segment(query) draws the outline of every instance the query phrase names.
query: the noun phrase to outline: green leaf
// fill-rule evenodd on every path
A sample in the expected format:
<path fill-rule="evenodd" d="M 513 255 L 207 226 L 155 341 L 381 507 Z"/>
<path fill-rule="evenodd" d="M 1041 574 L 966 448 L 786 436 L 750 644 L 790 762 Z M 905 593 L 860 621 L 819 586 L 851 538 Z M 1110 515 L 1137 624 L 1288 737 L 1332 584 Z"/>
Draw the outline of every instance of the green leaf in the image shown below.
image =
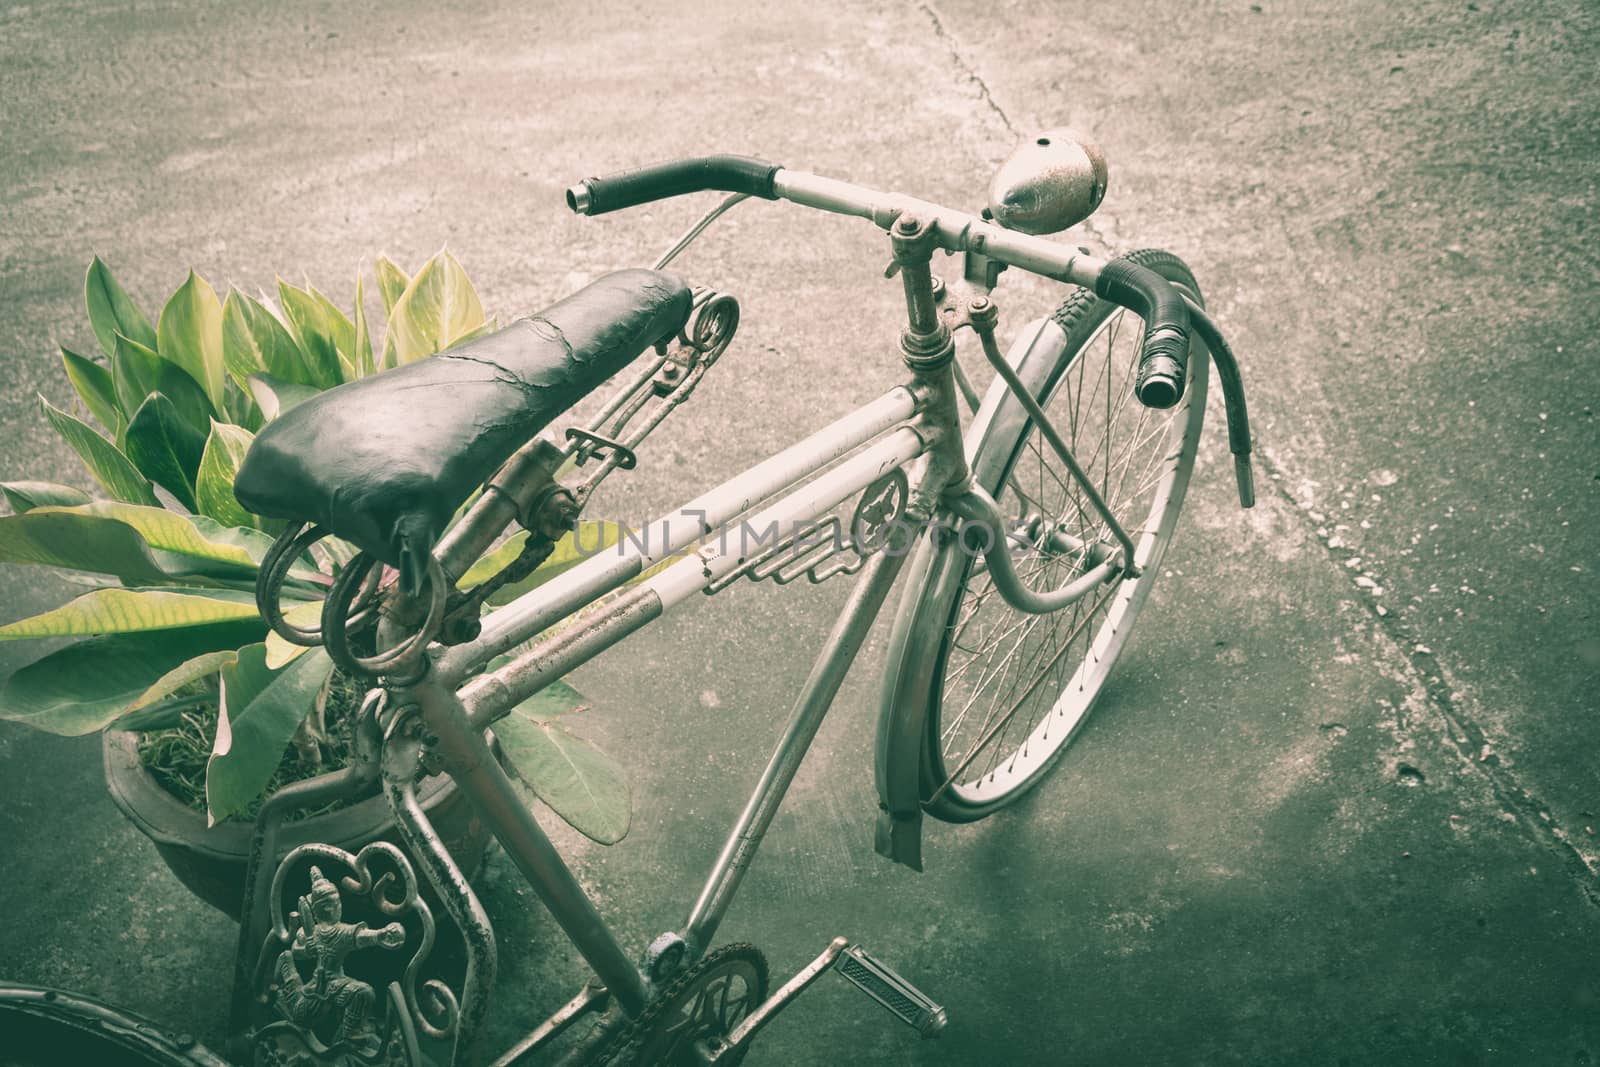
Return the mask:
<path fill-rule="evenodd" d="M 355 336 L 353 357 L 356 377 L 368 377 L 376 371 L 371 340 L 366 317 L 364 275 L 358 268 L 356 285 L 353 320 Z"/>
<path fill-rule="evenodd" d="M 120 334 L 148 347 L 157 346 L 157 336 L 148 321 L 129 296 L 114 279 L 109 268 L 96 256 L 90 264 L 85 281 L 85 299 L 90 322 L 103 352 L 109 357 L 114 353 L 116 335 Z"/>
<path fill-rule="evenodd" d="M 203 387 L 214 411 L 222 410 L 224 402 L 224 367 L 221 306 L 212 287 L 191 270 L 184 284 L 175 292 L 161 312 L 157 329 L 157 350 L 162 358 L 178 365 Z"/>
<path fill-rule="evenodd" d="M 158 564 L 138 532 L 122 522 L 74 511 L 43 507 L 22 514 L 0 517 L 0 562 L 34 564 L 113 575 L 125 582 L 148 583 L 168 581 L 170 577 Z"/>
<path fill-rule="evenodd" d="M 112 363 L 112 380 L 118 404 L 124 416 L 124 422 L 129 421 L 149 397 L 157 392 L 165 394 L 188 425 L 201 434 L 207 431 L 213 412 L 213 408 L 203 389 L 180 367 L 163 359 L 155 352 L 119 335 Z"/>
<path fill-rule="evenodd" d="M 225 383 L 225 410 L 217 415 L 222 421 L 241 426 L 253 433 L 258 431 L 264 425 L 265 419 L 251 392 L 247 386 L 242 386 L 230 376 Z"/>
<path fill-rule="evenodd" d="M 484 324 L 485 318 L 479 297 L 461 266 L 448 252 L 440 252 L 429 260 L 411 281 L 392 309 L 385 341 L 385 366 L 403 365 L 440 351 Z"/>
<path fill-rule="evenodd" d="M 285 749 L 331 673 L 332 665 L 326 653 L 318 648 L 275 673 L 265 666 L 265 645 L 257 644 L 241 649 L 238 661 L 222 672 L 222 700 L 216 739 L 207 770 L 208 821 L 212 824 L 245 810 L 266 786 L 281 761 Z"/>
<path fill-rule="evenodd" d="M 245 509 L 234 496 L 233 487 L 238 470 L 254 437 L 244 428 L 223 423 L 213 423 L 211 434 L 205 445 L 196 486 L 196 496 L 200 512 L 228 526 L 240 527 L 255 526 L 260 521 Z"/>
<path fill-rule="evenodd" d="M 519 778 L 553 811 L 580 833 L 602 844 L 613 844 L 625 838 L 631 822 L 631 798 L 628 784 L 619 765 L 593 743 L 573 735 L 553 717 L 575 708 L 553 709 L 578 695 L 565 686 L 566 692 L 550 696 L 548 708 L 525 712 L 521 706 L 495 725 L 495 734 Z"/>
<path fill-rule="evenodd" d="M 130 732 L 143 732 L 168 729 L 181 725 L 183 718 L 183 712 L 214 705 L 217 701 L 215 692 L 205 692 L 197 694 L 170 695 L 136 710 L 131 710 L 120 716 L 110 725 L 111 729 Z"/>
<path fill-rule="evenodd" d="M 216 673 L 238 661 L 239 652 L 236 648 L 202 654 L 190 659 L 162 675 L 126 707 L 125 714 L 130 713 L 155 705 L 182 687 Z M 117 724 L 124 728 L 131 728 L 124 719 Z"/>
<path fill-rule="evenodd" d="M 356 367 L 357 330 L 352 320 L 324 294 L 308 283 L 305 291 L 319 307 L 324 328 L 333 341 L 347 372 L 344 380 L 354 380 Z"/>
<path fill-rule="evenodd" d="M 211 420 L 222 409 L 214 408 L 204 391 L 185 371 L 175 365 L 162 360 L 157 381 L 157 392 L 166 396 L 172 403 L 176 412 L 190 428 L 203 436 L 208 430 Z M 224 408 L 226 404 L 226 384 L 224 390 Z"/>
<path fill-rule="evenodd" d="M 278 285 L 280 301 L 286 318 L 300 346 L 309 372 L 309 383 L 325 389 L 342 383 L 345 379 L 338 341 L 341 325 L 329 319 L 329 310 L 340 319 L 344 317 L 325 297 L 313 290 L 302 290 L 279 279 Z M 353 339 L 353 325 L 346 321 Z"/>
<path fill-rule="evenodd" d="M 204 516 L 186 516 L 158 507 L 137 506 L 108 500 L 68 507 L 51 506 L 38 508 L 28 514 L 41 520 L 50 515 L 71 520 L 81 535 L 105 539 L 110 523 L 131 528 L 138 543 L 159 551 L 157 556 L 144 555 L 161 568 L 156 579 L 203 570 L 252 576 L 272 540 L 251 530 L 249 538 L 237 536 L 247 531 L 227 530 Z M 0 520 L 0 561 L 17 562 L 8 555 L 4 520 Z M 102 545 L 85 546 L 90 558 Z M 193 567 L 189 561 L 218 566 Z M 56 562 L 52 560 L 34 560 L 30 562 Z"/>
<path fill-rule="evenodd" d="M 393 308 L 409 285 L 410 279 L 402 269 L 386 256 L 379 254 L 375 261 L 375 270 L 386 319 L 392 316 Z"/>
<path fill-rule="evenodd" d="M 449 343 L 449 347 L 455 347 L 498 331 L 499 327 L 496 318 L 490 317 L 483 322 L 480 326 L 452 339 Z"/>
<path fill-rule="evenodd" d="M 235 380 L 244 386 L 251 375 L 263 373 L 282 380 L 308 386 L 316 383 L 294 336 L 263 304 L 235 290 L 229 293 L 223 308 L 223 339 L 225 364 Z"/>
<path fill-rule="evenodd" d="M 504 586 L 488 599 L 492 605 L 502 605 L 558 576 L 617 543 L 622 531 L 621 524 L 602 520 L 579 520 L 575 530 L 563 536 L 556 544 L 549 557 L 528 578 Z M 470 588 L 486 580 L 510 563 L 521 551 L 528 537 L 527 532 L 518 532 L 497 548 L 479 559 L 463 576 L 459 583 L 462 588 Z"/>
<path fill-rule="evenodd" d="M 42 505 L 18 515 L 0 517 L 0 562 L 35 564 L 114 575 L 129 585 L 161 585 L 191 575 L 251 580 L 272 539 L 254 530 L 229 530 L 202 516 L 185 516 L 159 508 L 100 501 L 69 507 Z M 291 571 L 291 578 L 314 579 L 315 575 L 301 569 Z"/>
<path fill-rule="evenodd" d="M 213 547 L 219 549 L 223 546 L 235 547 L 242 551 L 253 561 L 253 565 L 258 565 L 275 540 L 275 534 L 248 528 L 230 528 L 204 515 L 177 516 L 193 525 Z M 291 577 L 305 577 L 316 573 L 301 566 L 295 566 L 290 573 Z"/>
<path fill-rule="evenodd" d="M 89 413 L 114 435 L 120 434 L 126 419 L 118 404 L 111 372 L 108 368 L 61 347 L 60 351 L 67 376 Z"/>
<path fill-rule="evenodd" d="M 57 432 L 78 455 L 92 475 L 113 497 L 131 503 L 153 505 L 158 504 L 149 482 L 117 448 L 80 420 L 54 407 L 41 396 L 40 401 L 46 417 Z"/>
<path fill-rule="evenodd" d="M 158 391 L 163 361 L 155 351 L 124 336 L 116 335 L 112 360 L 112 374 L 115 397 L 126 422 L 150 394 Z"/>
<path fill-rule="evenodd" d="M 522 702 L 514 709 L 517 714 L 538 723 L 547 724 L 564 715 L 588 710 L 589 705 L 578 691 L 563 680 L 557 679 L 533 696 Z M 501 657 L 508 663 L 514 656 Z M 500 658 L 492 666 L 502 665 Z"/>
<path fill-rule="evenodd" d="M 266 664 L 276 670 L 308 651 L 307 647 L 289 642 L 274 632 L 269 632 L 266 641 Z M 285 605 L 282 618 L 289 624 L 303 629 L 314 628 L 319 625 L 323 604 L 321 600 L 300 602 L 291 606 Z"/>
<path fill-rule="evenodd" d="M 197 506 L 194 484 L 207 443 L 205 436 L 197 431 L 181 416 L 173 403 L 161 392 L 151 394 L 130 419 L 124 439 L 124 453 L 144 475 L 173 494 L 185 507 L 195 511 Z"/>
<path fill-rule="evenodd" d="M 248 386 L 266 421 L 273 421 L 299 404 L 320 394 L 322 390 L 314 387 L 283 380 L 265 374 L 254 374 L 248 380 Z"/>
<path fill-rule="evenodd" d="M 57 735 L 76 736 L 98 731 L 114 721 L 161 676 L 200 655 L 260 640 L 264 626 L 258 621 L 141 634 L 123 635 L 85 640 L 49 654 L 15 672 L 0 689 L 0 719 L 21 722 Z"/>
<path fill-rule="evenodd" d="M 15 514 L 20 515 L 38 507 L 57 506 L 74 506 L 89 503 L 91 499 L 87 494 L 73 487 L 47 482 L 19 481 L 8 483 L 0 483 L 0 488 Z"/>
<path fill-rule="evenodd" d="M 164 630 L 259 617 L 253 595 L 241 591 L 218 589 L 191 592 L 168 589 L 128 589 L 113 587 L 94 590 L 61 607 L 0 627 L 0 640 L 42 637 L 84 636 Z"/>

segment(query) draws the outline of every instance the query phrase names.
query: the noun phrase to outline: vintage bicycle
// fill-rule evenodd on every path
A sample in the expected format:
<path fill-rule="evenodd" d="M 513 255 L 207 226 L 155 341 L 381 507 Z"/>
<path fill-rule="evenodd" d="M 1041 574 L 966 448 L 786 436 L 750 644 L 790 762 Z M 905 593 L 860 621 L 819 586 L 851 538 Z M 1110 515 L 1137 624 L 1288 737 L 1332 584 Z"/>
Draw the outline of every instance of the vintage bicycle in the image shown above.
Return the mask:
<path fill-rule="evenodd" d="M 259 814 L 236 965 L 231 1057 L 261 1063 L 477 1063 L 500 951 L 488 915 L 416 800 L 425 776 L 450 775 L 589 965 L 595 976 L 566 1004 L 492 1063 L 528 1062 L 564 1039 L 569 1060 L 609 1064 L 736 1064 L 781 1010 L 833 970 L 925 1037 L 946 1026 L 945 1010 L 889 966 L 841 936 L 776 990 L 754 945 L 716 945 L 717 930 L 871 624 L 900 581 L 876 740 L 877 851 L 920 870 L 922 820 L 976 821 L 1014 801 L 1044 777 L 1083 724 L 1129 637 L 1175 529 L 1201 435 L 1211 365 L 1219 372 L 1241 505 L 1253 504 L 1249 431 L 1240 372 L 1188 269 L 1175 255 L 1150 250 L 1107 261 L 1044 237 L 1084 220 L 1102 201 L 1108 172 L 1100 151 L 1069 131 L 1049 130 L 1020 148 L 997 173 L 981 216 L 736 155 L 686 159 L 579 182 L 565 193 L 571 210 L 591 216 L 704 190 L 729 193 L 651 268 L 610 273 L 540 314 L 408 366 L 335 389 L 292 409 L 258 435 L 235 485 L 249 511 L 289 521 L 262 566 L 257 603 L 274 631 L 295 644 L 324 647 L 344 671 L 372 678 L 351 766 L 274 793 Z M 516 790 L 495 749 L 493 725 L 519 703 L 694 596 L 714 595 L 737 581 L 820 582 L 840 574 L 856 578 L 766 766 L 683 923 L 632 954 L 621 945 Z M 485 599 L 545 560 L 610 473 L 635 467 L 638 447 L 695 388 L 733 342 L 740 314 L 733 296 L 683 282 L 665 268 L 723 212 L 753 197 L 869 220 L 886 232 L 907 315 L 894 350 L 908 381 L 489 615 Z M 383 790 L 407 850 L 378 841 L 353 855 L 328 845 L 302 845 L 274 864 L 279 827 L 291 811 Z M 291 567 L 325 537 L 357 549 L 331 586 L 315 629 L 287 620 L 278 599 Z M 1073 286 L 1054 314 L 1024 325 L 1002 353 L 994 291 L 1005 271 L 1027 272 Z M 462 577 L 511 530 L 527 532 L 520 554 L 495 576 L 463 590 Z M 461 932 L 455 980 L 429 970 L 437 931 L 431 899 Z M 970 337 L 995 376 L 982 396 L 956 358 L 956 336 Z M 617 378 L 621 384 L 593 417 L 553 429 L 582 397 Z"/>

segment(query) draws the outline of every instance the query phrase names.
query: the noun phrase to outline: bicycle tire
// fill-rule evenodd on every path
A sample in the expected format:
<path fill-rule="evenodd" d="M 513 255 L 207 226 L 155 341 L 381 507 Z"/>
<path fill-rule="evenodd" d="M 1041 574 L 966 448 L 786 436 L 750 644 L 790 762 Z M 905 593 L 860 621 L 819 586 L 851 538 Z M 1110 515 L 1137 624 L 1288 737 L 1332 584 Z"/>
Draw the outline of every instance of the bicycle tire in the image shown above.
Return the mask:
<path fill-rule="evenodd" d="M 915 562 L 901 609 L 906 637 L 891 654 L 891 706 L 926 707 L 918 774 L 923 811 L 946 822 L 974 822 L 1012 803 L 1037 785 L 1061 757 L 1088 717 L 1155 581 L 1185 496 L 1204 416 L 1209 356 L 1199 344 L 1190 352 L 1186 398 L 1166 412 L 1142 407 L 1132 394 L 1144 326 L 1137 315 L 1080 288 L 1051 316 L 1063 336 L 1039 382 L 1036 397 L 1089 475 L 1103 479 L 1107 503 L 1136 544 L 1140 576 L 1108 583 L 1062 611 L 1032 617 L 1006 605 L 981 573 L 982 558 L 962 546 L 960 536 L 933 536 Z M 1032 545 L 1016 563 L 1028 584 L 1039 589 L 1055 588 L 1090 566 L 1110 537 L 1091 537 L 1090 509 L 1029 418 L 980 421 L 968 449 L 974 475 L 1008 515 L 1024 504 L 1038 504 L 1039 528 L 1078 537 L 1079 549 Z M 975 682 L 966 677 L 982 659 L 983 647 L 968 635 L 982 612 L 989 616 L 984 633 L 1017 636 L 1006 656 L 1043 670 L 1017 670 L 1031 678 L 1002 696 L 1014 670 L 1003 661 L 980 669 Z M 1200 301 L 1194 276 L 1176 255 L 1144 249 L 1126 259 L 1156 271 Z M 1131 410 L 1134 421 L 1126 458 L 1118 461 L 1119 426 Z M 1086 446 L 1086 428 L 1104 424 L 1099 451 Z M 1125 489 L 1128 470 L 1143 462 L 1132 492 Z M 936 632 L 937 648 L 911 637 Z M 909 658 L 933 656 L 931 670 Z M 970 714 L 979 703 L 986 705 L 981 720 Z M 1097 424 L 1096 400 L 1106 405 Z"/>

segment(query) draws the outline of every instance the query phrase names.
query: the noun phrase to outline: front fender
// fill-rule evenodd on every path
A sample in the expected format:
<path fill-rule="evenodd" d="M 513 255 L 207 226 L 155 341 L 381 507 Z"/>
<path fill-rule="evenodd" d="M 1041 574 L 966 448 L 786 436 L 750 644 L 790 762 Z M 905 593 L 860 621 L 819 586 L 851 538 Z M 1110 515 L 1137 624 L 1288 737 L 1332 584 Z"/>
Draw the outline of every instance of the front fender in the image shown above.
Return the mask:
<path fill-rule="evenodd" d="M 949 604 L 965 576 L 960 553 L 945 551 L 947 539 L 954 534 L 950 525 L 936 521 L 922 535 L 905 569 L 902 592 L 891 627 L 876 738 L 875 771 L 880 807 L 875 838 L 875 851 L 893 861 L 922 871 L 921 844 L 923 756 L 930 703 Z M 967 459 L 978 482 L 991 490 L 1029 418 L 1025 410 L 998 377 L 992 384 L 964 439 Z M 1025 326 L 1005 357 L 1035 396 L 1045 389 L 1066 345 L 1066 336 L 1051 319 L 1039 319 Z"/>

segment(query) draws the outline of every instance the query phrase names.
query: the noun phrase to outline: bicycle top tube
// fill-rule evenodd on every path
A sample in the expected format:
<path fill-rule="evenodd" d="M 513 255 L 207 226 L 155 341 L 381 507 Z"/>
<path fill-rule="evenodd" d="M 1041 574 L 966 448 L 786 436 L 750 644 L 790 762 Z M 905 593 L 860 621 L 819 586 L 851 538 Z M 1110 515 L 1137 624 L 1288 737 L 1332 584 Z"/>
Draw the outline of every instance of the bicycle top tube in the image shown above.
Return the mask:
<path fill-rule="evenodd" d="M 1093 288 L 1105 263 L 1070 246 L 1004 228 L 971 214 L 900 193 L 890 193 L 741 156 L 710 156 L 658 164 L 603 177 L 587 178 L 566 190 L 567 205 L 578 214 L 596 215 L 697 191 L 719 190 L 787 201 L 831 213 L 868 219 L 883 229 L 890 229 L 901 216 L 909 213 L 932 224 L 935 245 L 956 252 L 973 252 L 1041 276 Z"/>

